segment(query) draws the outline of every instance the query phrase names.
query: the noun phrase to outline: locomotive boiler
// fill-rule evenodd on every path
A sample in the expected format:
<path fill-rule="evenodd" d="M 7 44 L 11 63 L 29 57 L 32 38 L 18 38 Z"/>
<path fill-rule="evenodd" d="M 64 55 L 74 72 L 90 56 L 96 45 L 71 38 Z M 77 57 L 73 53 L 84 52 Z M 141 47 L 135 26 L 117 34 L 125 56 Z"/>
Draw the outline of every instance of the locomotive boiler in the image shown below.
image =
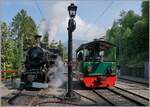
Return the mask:
<path fill-rule="evenodd" d="M 40 35 L 36 35 L 35 38 L 35 46 L 29 49 L 28 54 L 27 52 L 26 60 L 24 64 L 24 70 L 22 70 L 21 75 L 21 83 L 20 88 L 27 89 L 33 88 L 35 85 L 39 85 L 40 87 L 46 83 L 49 82 L 49 77 L 48 79 L 47 74 L 50 69 L 55 63 L 55 61 L 59 53 L 58 49 L 51 49 L 45 47 L 47 46 L 42 45 L 40 41 L 41 36 Z M 55 52 L 53 51 L 55 50 Z"/>

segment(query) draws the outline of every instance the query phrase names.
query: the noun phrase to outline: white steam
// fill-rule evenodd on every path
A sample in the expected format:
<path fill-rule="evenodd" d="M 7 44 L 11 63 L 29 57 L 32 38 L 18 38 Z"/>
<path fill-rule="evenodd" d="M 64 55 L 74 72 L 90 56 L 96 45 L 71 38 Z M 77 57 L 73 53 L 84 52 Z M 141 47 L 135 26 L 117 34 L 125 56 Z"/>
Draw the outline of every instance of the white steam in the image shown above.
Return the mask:
<path fill-rule="evenodd" d="M 45 13 L 46 20 L 42 21 L 41 20 L 40 29 L 41 29 L 40 31 L 43 36 L 47 30 L 49 36 L 48 39 L 49 45 L 53 40 L 57 39 L 55 38 L 58 33 L 58 31 L 61 32 L 65 32 L 62 35 L 63 37 L 66 32 L 67 34 L 66 28 L 67 30 L 69 15 L 67 9 L 67 7 L 71 4 L 69 3 L 73 3 L 73 1 L 57 1 L 52 7 L 48 6 L 51 4 L 46 3 L 48 4 L 44 7 L 45 9 L 44 13 Z M 95 24 L 90 24 L 82 19 L 82 18 L 78 16 L 78 11 L 77 9 L 77 14 L 75 19 L 76 21 L 76 30 L 74 31 L 74 35 L 76 36 L 72 37 L 75 39 L 87 41 L 90 41 L 95 38 L 100 38 L 105 35 L 106 31 L 107 30 L 103 27 L 99 26 Z M 90 18 L 90 13 L 89 16 Z M 79 6 L 78 8 L 80 8 Z M 94 18 L 93 19 L 94 21 Z M 101 34 L 103 35 L 100 35 Z"/>
<path fill-rule="evenodd" d="M 52 15 L 51 13 L 52 16 L 50 22 L 50 26 L 48 32 L 49 36 L 48 41 L 49 39 L 49 44 L 50 44 L 56 35 L 57 32 L 59 27 L 68 15 L 67 10 L 67 6 L 71 3 L 69 2 L 60 1 L 58 2 L 53 6 L 52 11 Z"/>
<path fill-rule="evenodd" d="M 66 77 L 65 73 L 67 73 L 67 69 L 64 64 L 61 58 L 62 57 L 58 57 L 56 61 L 56 65 L 50 69 L 49 73 L 48 74 L 48 75 L 50 82 L 48 83 L 50 87 L 51 87 L 55 88 L 60 87 L 67 81 L 67 77 Z"/>
<path fill-rule="evenodd" d="M 48 32 L 48 42 L 49 44 L 54 40 L 60 25 L 61 25 L 64 20 L 65 20 L 68 15 L 67 7 L 71 4 L 69 3 L 74 3 L 71 1 L 58 1 L 51 7 L 53 8 L 49 8 L 49 4 L 48 3 L 46 7 L 45 5 L 46 10 L 45 15 L 47 20 L 41 21 L 39 29 L 39 33 L 43 35 L 47 32 Z"/>
<path fill-rule="evenodd" d="M 44 19 L 42 19 L 39 26 L 39 33 L 37 34 L 41 35 L 42 35 L 41 41 L 42 39 L 43 41 L 43 38 L 47 30 L 47 25 L 48 27 L 46 20 Z"/>

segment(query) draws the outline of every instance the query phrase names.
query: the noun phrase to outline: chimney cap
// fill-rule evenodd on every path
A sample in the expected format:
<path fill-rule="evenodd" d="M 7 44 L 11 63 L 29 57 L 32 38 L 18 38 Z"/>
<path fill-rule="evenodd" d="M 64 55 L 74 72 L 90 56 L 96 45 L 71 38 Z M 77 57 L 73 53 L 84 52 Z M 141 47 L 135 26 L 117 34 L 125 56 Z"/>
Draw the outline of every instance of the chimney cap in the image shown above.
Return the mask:
<path fill-rule="evenodd" d="M 41 38 L 43 36 L 41 35 L 36 35 L 33 37 L 37 38 Z"/>

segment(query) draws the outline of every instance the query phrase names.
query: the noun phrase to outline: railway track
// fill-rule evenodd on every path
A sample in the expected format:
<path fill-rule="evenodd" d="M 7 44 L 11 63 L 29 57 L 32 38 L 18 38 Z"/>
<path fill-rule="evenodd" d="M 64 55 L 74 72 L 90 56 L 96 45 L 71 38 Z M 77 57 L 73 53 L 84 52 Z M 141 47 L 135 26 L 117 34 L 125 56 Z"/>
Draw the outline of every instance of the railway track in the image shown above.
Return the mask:
<path fill-rule="evenodd" d="M 69 105 L 84 105 L 89 106 L 87 105 L 94 106 L 100 105 L 107 106 L 148 106 L 149 100 L 149 99 L 140 96 L 133 93 L 129 92 L 126 90 L 116 87 L 111 87 L 113 88 L 96 89 L 91 90 L 87 90 L 83 92 L 81 92 L 73 91 L 75 92 L 83 98 L 84 98 L 90 101 L 92 103 L 86 104 L 82 104 L 71 102 L 64 101 L 64 100 L 58 97 L 47 95 L 47 96 L 43 94 L 47 93 L 46 90 L 42 90 L 35 94 L 36 93 L 28 94 L 23 94 L 23 92 L 19 92 L 17 93 L 7 101 L 11 105 L 17 105 L 14 100 L 21 96 L 30 96 L 27 99 L 29 100 L 27 104 L 26 105 L 28 106 L 39 105 L 43 103 L 45 104 L 48 103 L 52 103 L 57 104 L 55 103 L 60 103 L 60 105 L 64 105 L 62 104 Z M 46 98 L 55 98 L 58 100 L 52 101 L 41 101 L 40 102 L 39 97 Z M 25 104 L 20 104 L 23 105 Z M 23 100 L 22 98 L 21 100 Z"/>
<path fill-rule="evenodd" d="M 140 95 L 127 90 L 117 86 L 114 86 L 115 88 L 126 92 L 132 94 L 145 100 L 149 101 L 149 98 L 144 97 Z"/>
<path fill-rule="evenodd" d="M 105 101 L 106 100 L 100 97 L 98 97 L 100 96 L 96 94 L 91 90 L 85 90 L 87 91 L 83 90 L 85 91 L 79 91 L 81 92 L 73 91 L 76 93 L 81 96 L 82 100 L 84 98 L 88 100 L 88 102 L 87 100 L 88 104 L 85 104 L 88 106 L 109 106 L 113 104 L 109 104 L 109 103 Z M 85 105 L 84 105 L 84 106 L 85 106 Z"/>
<path fill-rule="evenodd" d="M 125 81 L 130 83 L 134 83 L 146 86 L 149 86 L 149 83 L 142 82 L 134 80 L 126 79 L 128 78 L 123 78 L 119 77 L 120 82 L 121 81 Z"/>
<path fill-rule="evenodd" d="M 125 89 L 123 89 L 117 86 L 112 87 L 108 88 L 92 89 L 94 90 L 88 89 L 84 89 L 86 88 L 80 85 L 80 89 L 75 90 L 76 93 L 81 96 L 81 99 L 86 99 L 86 103 L 82 102 L 84 100 L 82 100 L 78 102 L 72 102 L 66 101 L 61 97 L 62 98 L 53 95 L 49 95 L 47 91 L 51 91 L 47 89 L 43 89 L 39 91 L 31 91 L 27 92 L 26 90 L 20 91 L 17 92 L 13 94 L 14 96 L 9 99 L 8 102 L 11 105 L 25 105 L 29 106 L 44 105 L 46 104 L 51 105 L 51 104 L 58 105 L 66 105 L 89 106 L 99 106 L 97 105 L 106 106 L 148 106 L 149 102 L 149 99 L 139 95 L 131 92 Z M 78 83 L 76 87 L 79 85 Z M 50 99 L 51 97 L 52 99 L 52 100 Z M 27 102 L 25 103 L 22 102 Z M 53 100 L 54 99 L 56 100 Z"/>
<path fill-rule="evenodd" d="M 111 87 L 113 88 L 96 89 L 91 90 L 87 90 L 83 93 L 84 92 L 80 92 L 74 91 L 83 98 L 84 98 L 90 101 L 92 103 L 86 104 L 78 104 L 71 102 L 64 101 L 64 100 L 60 98 L 55 96 L 45 95 L 43 94 L 46 93 L 46 90 L 42 90 L 35 94 L 36 93 L 28 94 L 23 94 L 23 92 L 19 92 L 14 94 L 14 96 L 9 99 L 8 102 L 11 105 L 18 105 L 15 100 L 18 98 L 23 102 L 23 99 L 21 99 L 21 95 L 22 96 L 26 97 L 25 101 L 26 100 L 28 99 L 28 103 L 24 104 L 22 104 L 20 101 L 20 105 L 27 105 L 28 106 L 39 105 L 43 103 L 45 103 L 44 102 L 39 100 L 39 96 L 41 98 L 54 98 L 58 100 L 56 101 L 45 101 L 46 104 L 47 103 L 58 103 L 68 105 L 84 105 L 89 106 L 87 105 L 94 106 L 100 105 L 109 106 L 148 106 L 149 101 L 150 100 L 146 98 L 133 93 L 129 92 L 126 90 L 116 87 Z"/>
<path fill-rule="evenodd" d="M 133 93 L 128 92 L 126 91 L 122 91 L 122 90 L 115 87 L 111 88 L 97 89 L 90 90 L 87 90 L 86 93 L 80 92 L 81 93 L 77 93 L 82 97 L 85 98 L 90 101 L 94 103 L 90 105 L 94 105 L 92 106 L 96 105 L 100 105 L 103 106 L 101 105 L 114 106 L 148 106 L 149 101 L 150 100 L 144 97 L 142 97 Z"/>
<path fill-rule="evenodd" d="M 113 106 L 147 106 L 149 102 L 149 100 L 137 95 L 136 94 L 125 91 L 122 90 L 115 87 L 111 88 L 108 88 L 104 90 L 93 90 L 93 92 L 102 98 L 107 102 Z"/>

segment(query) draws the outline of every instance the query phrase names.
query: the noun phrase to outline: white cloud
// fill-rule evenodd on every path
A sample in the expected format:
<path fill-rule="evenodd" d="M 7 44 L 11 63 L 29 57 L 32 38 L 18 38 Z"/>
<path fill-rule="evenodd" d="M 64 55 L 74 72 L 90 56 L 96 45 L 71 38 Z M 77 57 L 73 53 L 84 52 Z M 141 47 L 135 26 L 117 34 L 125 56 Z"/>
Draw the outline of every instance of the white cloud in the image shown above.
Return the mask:
<path fill-rule="evenodd" d="M 78 36 L 76 37 L 84 40 L 85 39 L 90 40 L 95 38 L 99 38 L 102 36 L 98 34 L 106 33 L 105 32 L 104 28 L 98 26 L 93 24 L 90 24 L 81 19 L 78 15 L 75 20 L 76 20 L 77 26 L 77 30 L 76 28 L 75 34 Z"/>
<path fill-rule="evenodd" d="M 98 26 L 93 24 L 90 24 L 86 22 L 78 16 L 77 15 L 75 19 L 76 23 L 76 31 L 75 29 L 73 36 L 74 34 L 73 38 L 76 39 L 81 40 L 90 41 L 96 38 L 100 38 L 105 35 L 106 31 L 107 30 L 103 27 Z M 67 28 L 68 24 L 68 18 L 66 18 L 66 19 L 63 23 L 63 27 Z"/>
<path fill-rule="evenodd" d="M 45 25 L 48 27 L 49 38 L 49 42 L 50 44 L 53 39 L 54 41 L 56 37 L 58 33 L 59 32 L 64 32 L 65 35 L 65 32 L 67 36 L 67 30 L 66 30 L 68 26 L 68 21 L 69 17 L 67 9 L 68 5 L 70 5 L 71 1 L 59 1 L 57 2 L 51 7 L 46 6 L 45 8 L 46 10 L 45 14 L 47 23 L 49 25 Z M 101 27 L 97 25 L 91 24 L 90 24 L 87 22 L 86 22 L 77 15 L 75 19 L 76 23 L 76 29 L 73 33 L 73 39 L 83 40 L 86 41 L 90 41 L 96 38 L 100 38 L 102 35 L 99 34 L 105 34 L 105 32 L 106 32 L 104 27 Z M 62 36 L 64 36 L 63 33 Z M 48 3 L 47 5 L 49 5 Z"/>

